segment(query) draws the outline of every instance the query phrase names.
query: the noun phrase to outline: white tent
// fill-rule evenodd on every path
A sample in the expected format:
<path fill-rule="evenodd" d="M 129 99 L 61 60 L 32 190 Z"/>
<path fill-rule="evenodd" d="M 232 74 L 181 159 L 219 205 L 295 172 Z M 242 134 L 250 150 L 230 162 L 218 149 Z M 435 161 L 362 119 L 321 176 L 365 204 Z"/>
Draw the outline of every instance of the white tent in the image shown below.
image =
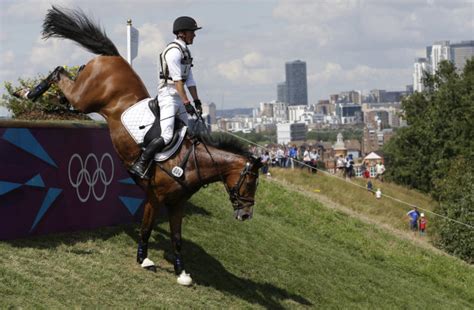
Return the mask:
<path fill-rule="evenodd" d="M 381 157 L 374 152 L 371 152 L 371 153 L 367 155 L 364 159 L 364 161 L 367 160 L 378 160 L 382 159 Z"/>

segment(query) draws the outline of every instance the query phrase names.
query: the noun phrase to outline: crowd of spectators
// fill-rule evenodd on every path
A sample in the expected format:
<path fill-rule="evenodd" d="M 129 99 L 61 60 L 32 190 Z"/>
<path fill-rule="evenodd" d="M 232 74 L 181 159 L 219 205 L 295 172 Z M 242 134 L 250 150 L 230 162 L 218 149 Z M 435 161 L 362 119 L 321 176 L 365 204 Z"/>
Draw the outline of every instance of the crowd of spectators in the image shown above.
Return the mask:
<path fill-rule="evenodd" d="M 318 169 L 326 169 L 327 159 L 323 162 L 323 156 L 324 150 L 320 147 L 303 144 L 299 147 L 294 144 L 292 145 L 272 145 L 262 148 L 254 146 L 250 146 L 250 151 L 255 155 L 261 157 L 264 164 L 262 168 L 262 173 L 268 174 L 271 167 L 288 168 L 292 169 L 297 168 L 305 169 L 312 173 L 316 173 Z M 333 159 L 335 161 L 330 163 L 334 169 L 329 170 L 342 177 L 351 179 L 356 176 L 356 170 L 360 176 L 369 179 L 371 176 L 383 182 L 383 175 L 385 171 L 385 167 L 380 160 L 375 166 L 367 161 L 364 161 L 356 166 L 352 153 L 346 156 L 340 155 Z M 371 174 L 370 169 L 375 169 Z"/>
<path fill-rule="evenodd" d="M 315 173 L 321 157 L 320 150 L 315 147 L 308 147 L 302 146 L 298 148 L 296 145 L 287 146 L 277 145 L 265 149 L 254 147 L 250 147 L 250 151 L 257 156 L 261 157 L 264 164 L 262 168 L 262 173 L 267 174 L 269 167 L 292 168 L 306 168 L 311 172 Z"/>

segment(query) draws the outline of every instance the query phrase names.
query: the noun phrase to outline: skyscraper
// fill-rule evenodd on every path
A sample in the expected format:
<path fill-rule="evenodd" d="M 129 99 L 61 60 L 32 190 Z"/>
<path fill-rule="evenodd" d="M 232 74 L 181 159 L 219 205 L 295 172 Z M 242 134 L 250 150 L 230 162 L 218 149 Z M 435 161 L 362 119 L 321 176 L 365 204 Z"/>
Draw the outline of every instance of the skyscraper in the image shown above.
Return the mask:
<path fill-rule="evenodd" d="M 449 41 L 437 41 L 439 42 L 435 42 L 432 46 L 431 53 L 431 66 L 432 74 L 435 74 L 440 62 L 443 60 L 451 60 L 450 53 L 450 48 Z"/>
<path fill-rule="evenodd" d="M 295 61 L 287 62 L 285 65 L 286 79 L 286 102 L 290 105 L 308 105 L 307 86 L 306 65 L 305 61 L 297 60 Z"/>
<path fill-rule="evenodd" d="M 423 81 L 422 83 L 422 79 L 424 76 L 425 72 L 430 73 L 431 73 L 431 71 L 429 63 L 427 59 L 425 58 L 419 58 L 415 59 L 414 67 L 413 80 L 413 91 L 422 92 L 424 88 Z"/>
<path fill-rule="evenodd" d="M 471 59 L 474 55 L 474 41 L 470 40 L 472 41 L 462 41 L 459 43 L 454 43 L 450 45 L 451 50 L 450 52 L 451 56 L 451 60 L 455 65 L 458 71 L 462 71 L 463 70 L 466 63 L 467 59 Z"/>
<path fill-rule="evenodd" d="M 287 98 L 286 100 L 287 93 L 286 82 L 282 82 L 282 83 L 277 84 L 277 100 L 278 102 L 282 102 L 287 103 Z"/>

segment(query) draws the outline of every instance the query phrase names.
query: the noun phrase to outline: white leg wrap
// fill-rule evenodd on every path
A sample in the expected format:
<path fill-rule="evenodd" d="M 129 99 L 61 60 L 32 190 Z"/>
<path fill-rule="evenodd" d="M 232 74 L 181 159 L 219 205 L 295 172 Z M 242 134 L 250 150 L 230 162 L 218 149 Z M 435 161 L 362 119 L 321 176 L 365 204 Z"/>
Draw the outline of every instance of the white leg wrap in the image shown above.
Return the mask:
<path fill-rule="evenodd" d="M 155 266 L 154 262 L 147 258 L 145 258 L 141 265 L 142 268 L 149 268 Z"/>
<path fill-rule="evenodd" d="M 188 286 L 192 284 L 192 277 L 191 279 L 190 274 L 188 274 L 183 270 L 181 274 L 179 275 L 177 279 L 177 283 L 181 285 Z"/>

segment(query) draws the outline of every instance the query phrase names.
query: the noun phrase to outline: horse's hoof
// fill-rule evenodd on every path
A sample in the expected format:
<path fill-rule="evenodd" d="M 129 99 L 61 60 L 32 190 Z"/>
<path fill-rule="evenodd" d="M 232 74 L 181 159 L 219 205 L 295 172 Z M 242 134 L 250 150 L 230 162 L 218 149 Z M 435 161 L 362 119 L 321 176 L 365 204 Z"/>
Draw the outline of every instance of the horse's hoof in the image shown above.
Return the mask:
<path fill-rule="evenodd" d="M 183 270 L 182 272 L 177 279 L 177 283 L 184 286 L 188 286 L 192 284 L 192 277 L 191 279 L 190 274 L 188 274 Z"/>
<path fill-rule="evenodd" d="M 156 267 L 154 263 L 154 262 L 147 258 L 145 258 L 142 263 L 141 266 L 143 268 L 150 271 L 156 272 Z"/>
<path fill-rule="evenodd" d="M 29 90 L 27 89 L 21 89 L 17 91 L 12 94 L 15 97 L 23 99 L 27 99 L 28 98 L 27 96 L 29 92 Z"/>

